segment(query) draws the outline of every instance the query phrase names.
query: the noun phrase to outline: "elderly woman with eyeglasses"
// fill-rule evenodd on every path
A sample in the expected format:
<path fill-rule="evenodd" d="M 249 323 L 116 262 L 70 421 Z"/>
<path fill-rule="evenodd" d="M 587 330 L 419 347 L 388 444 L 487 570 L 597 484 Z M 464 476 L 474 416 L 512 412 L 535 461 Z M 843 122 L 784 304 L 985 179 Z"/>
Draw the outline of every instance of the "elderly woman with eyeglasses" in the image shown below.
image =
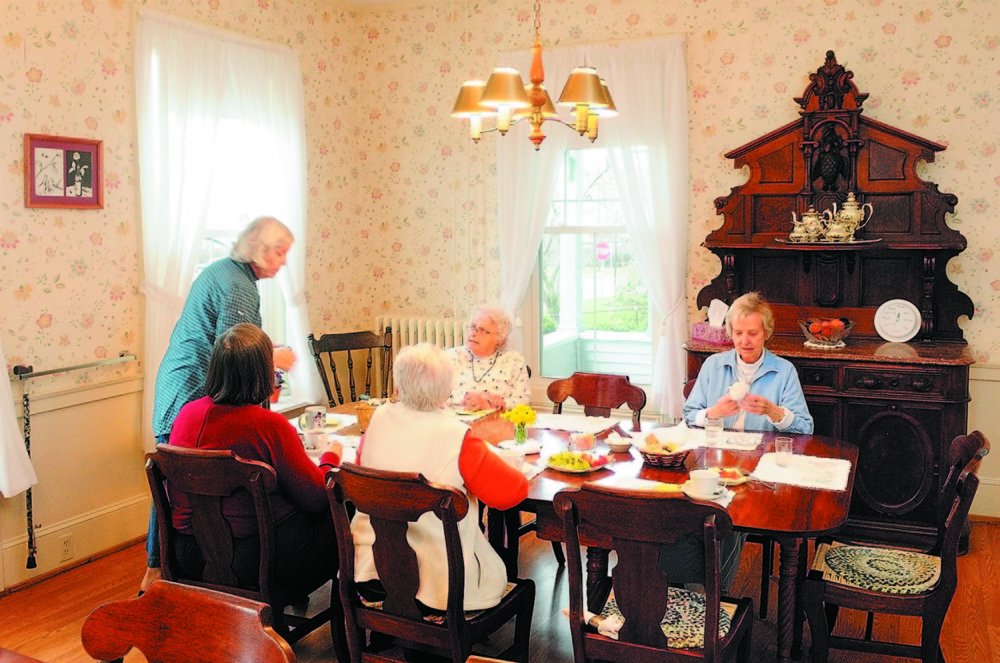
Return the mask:
<path fill-rule="evenodd" d="M 473 410 L 496 409 L 504 410 L 513 408 L 517 405 L 530 403 L 530 392 L 527 369 L 522 354 L 506 347 L 512 324 L 504 309 L 497 307 L 480 306 L 474 311 L 466 328 L 466 344 L 448 351 L 454 368 L 451 396 L 445 405 Z"/>

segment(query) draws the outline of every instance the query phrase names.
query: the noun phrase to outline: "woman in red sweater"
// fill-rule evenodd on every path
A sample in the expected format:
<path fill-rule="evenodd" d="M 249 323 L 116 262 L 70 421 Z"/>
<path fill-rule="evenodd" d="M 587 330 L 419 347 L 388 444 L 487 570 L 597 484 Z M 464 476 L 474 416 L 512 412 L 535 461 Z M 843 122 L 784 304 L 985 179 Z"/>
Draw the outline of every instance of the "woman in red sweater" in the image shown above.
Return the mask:
<path fill-rule="evenodd" d="M 325 489 L 324 472 L 340 464 L 341 444 L 333 442 L 324 450 L 319 467 L 308 457 L 293 426 L 280 414 L 261 408 L 273 389 L 273 346 L 268 336 L 255 325 L 240 323 L 221 334 L 215 342 L 208 367 L 205 397 L 184 405 L 174 422 L 169 443 L 177 447 L 232 450 L 243 459 L 265 462 L 276 470 L 278 486 L 269 497 L 276 526 L 277 583 L 291 587 L 306 586 L 335 575 L 337 562 L 336 540 Z M 241 585 L 256 585 L 259 542 L 252 499 L 248 493 L 239 492 L 223 501 L 223 512 L 237 538 L 234 568 Z M 184 492 L 171 493 L 174 526 L 178 531 L 173 551 L 182 574 L 200 579 L 205 563 L 192 533 L 190 500 Z"/>

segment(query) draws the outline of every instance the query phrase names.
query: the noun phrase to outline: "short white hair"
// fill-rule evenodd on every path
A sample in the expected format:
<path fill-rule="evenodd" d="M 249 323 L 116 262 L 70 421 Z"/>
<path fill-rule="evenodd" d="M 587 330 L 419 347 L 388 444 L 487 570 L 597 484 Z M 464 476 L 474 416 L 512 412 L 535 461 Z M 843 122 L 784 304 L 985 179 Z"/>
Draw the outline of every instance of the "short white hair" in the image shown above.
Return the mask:
<path fill-rule="evenodd" d="M 269 252 L 281 248 L 289 247 L 294 242 L 294 237 L 290 230 L 282 223 L 273 217 L 265 216 L 257 218 L 241 231 L 230 253 L 230 257 L 237 262 L 249 263 L 265 268 L 264 256 Z"/>
<path fill-rule="evenodd" d="M 441 407 L 451 394 L 452 377 L 453 373 L 452 364 L 444 349 L 427 342 L 401 348 L 394 361 L 393 374 L 396 389 L 399 399 L 405 405 L 417 411 L 434 411 Z"/>
<path fill-rule="evenodd" d="M 486 317 L 496 326 L 498 338 L 498 349 L 503 349 L 507 343 L 512 327 L 512 322 L 507 312 L 502 308 L 497 306 L 479 305 L 473 310 L 469 320 L 470 324 L 482 317 Z"/>

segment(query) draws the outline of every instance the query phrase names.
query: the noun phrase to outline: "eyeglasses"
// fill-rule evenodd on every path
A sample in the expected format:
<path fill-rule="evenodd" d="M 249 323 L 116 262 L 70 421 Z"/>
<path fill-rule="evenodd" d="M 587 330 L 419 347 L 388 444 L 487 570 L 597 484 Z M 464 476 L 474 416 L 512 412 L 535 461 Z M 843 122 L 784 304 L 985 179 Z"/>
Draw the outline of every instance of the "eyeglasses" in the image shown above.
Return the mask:
<path fill-rule="evenodd" d="M 489 336 L 493 334 L 493 332 L 486 329 L 486 328 L 478 326 L 472 323 L 466 325 L 466 328 L 469 334 L 480 334 Z"/>

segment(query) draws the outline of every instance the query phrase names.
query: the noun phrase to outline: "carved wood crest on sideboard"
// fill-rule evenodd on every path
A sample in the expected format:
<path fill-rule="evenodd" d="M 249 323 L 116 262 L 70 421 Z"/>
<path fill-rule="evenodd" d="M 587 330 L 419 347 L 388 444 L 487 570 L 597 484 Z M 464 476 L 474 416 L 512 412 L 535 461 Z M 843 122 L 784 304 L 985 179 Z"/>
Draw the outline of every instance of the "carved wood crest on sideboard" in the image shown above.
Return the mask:
<path fill-rule="evenodd" d="M 803 96 L 793 99 L 800 106 L 800 118 L 724 155 L 738 168 L 749 168 L 749 180 L 715 201 L 717 212 L 725 218 L 723 226 L 707 236 L 703 245 L 722 260 L 722 273 L 698 293 L 697 304 L 700 308 L 716 298 L 730 303 L 741 294 L 753 290 L 762 292 L 771 303 L 778 320 L 775 335 L 802 338 L 795 320 L 815 316 L 845 316 L 858 322 L 851 338 L 877 340 L 873 317 L 878 306 L 890 299 L 906 299 L 921 309 L 921 329 L 915 341 L 923 343 L 966 343 L 957 319 L 974 314 L 973 302 L 947 278 L 947 262 L 966 248 L 966 239 L 944 221 L 959 203 L 956 196 L 917 176 L 918 161 L 930 162 L 945 146 L 865 116 L 863 105 L 869 94 L 858 92 L 853 73 L 837 63 L 834 51 L 827 51 L 825 63 L 812 76 Z M 852 244 L 787 244 L 794 211 L 799 217 L 811 207 L 820 212 L 842 206 L 852 191 L 860 204 L 871 203 L 873 214 Z"/>

